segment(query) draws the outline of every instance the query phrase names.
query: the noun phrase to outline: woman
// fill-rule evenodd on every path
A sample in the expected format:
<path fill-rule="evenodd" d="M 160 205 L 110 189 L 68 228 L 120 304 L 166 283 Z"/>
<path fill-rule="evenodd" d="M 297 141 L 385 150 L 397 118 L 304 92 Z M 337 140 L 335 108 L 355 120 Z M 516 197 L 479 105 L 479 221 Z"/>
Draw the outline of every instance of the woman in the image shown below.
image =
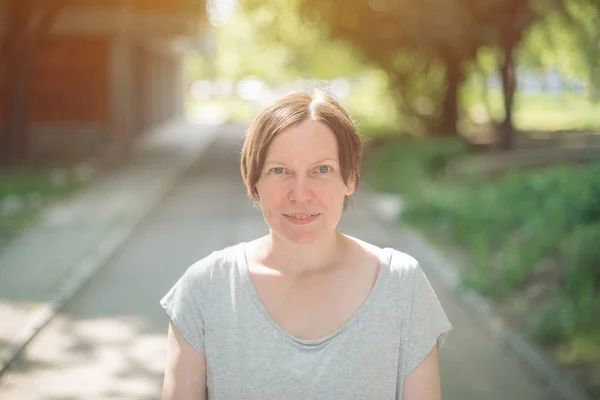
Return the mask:
<path fill-rule="evenodd" d="M 335 100 L 326 94 L 293 93 L 284 97 L 259 114 L 248 130 L 241 156 L 241 172 L 249 194 L 259 205 L 270 231 L 266 236 L 217 251 L 191 266 L 160 302 L 171 319 L 168 336 L 168 360 L 164 378 L 163 399 L 381 399 L 432 400 L 441 398 L 437 350 L 442 345 L 451 326 L 427 279 L 414 258 L 390 248 L 380 248 L 336 231 L 338 222 L 359 181 L 361 141 L 349 116 Z"/>

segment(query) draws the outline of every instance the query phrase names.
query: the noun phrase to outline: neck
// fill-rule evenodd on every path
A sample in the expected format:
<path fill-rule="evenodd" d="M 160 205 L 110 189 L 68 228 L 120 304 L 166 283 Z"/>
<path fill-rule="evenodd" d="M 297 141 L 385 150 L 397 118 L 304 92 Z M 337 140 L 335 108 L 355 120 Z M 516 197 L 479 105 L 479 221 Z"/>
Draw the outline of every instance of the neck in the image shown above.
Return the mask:
<path fill-rule="evenodd" d="M 327 237 L 322 237 L 312 243 L 302 244 L 294 243 L 278 237 L 271 233 L 261 239 L 262 244 L 260 257 L 262 264 L 270 268 L 278 270 L 281 274 L 285 275 L 296 276 L 328 271 L 335 268 L 342 257 L 346 243 L 345 237 L 341 234 L 335 232 Z"/>

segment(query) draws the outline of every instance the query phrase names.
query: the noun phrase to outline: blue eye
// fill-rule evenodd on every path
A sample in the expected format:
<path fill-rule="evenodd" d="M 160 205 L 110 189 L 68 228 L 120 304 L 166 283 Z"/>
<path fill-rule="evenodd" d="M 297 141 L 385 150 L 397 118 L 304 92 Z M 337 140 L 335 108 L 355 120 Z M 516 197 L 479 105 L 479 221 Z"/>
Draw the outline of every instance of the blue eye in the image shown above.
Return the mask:
<path fill-rule="evenodd" d="M 274 167 L 276 168 L 272 168 L 272 171 L 276 174 L 283 174 L 284 172 L 284 168 L 280 167 Z"/>
<path fill-rule="evenodd" d="M 330 172 L 331 168 L 328 166 L 320 166 L 318 169 L 319 172 L 323 174 L 325 174 L 329 172 Z"/>

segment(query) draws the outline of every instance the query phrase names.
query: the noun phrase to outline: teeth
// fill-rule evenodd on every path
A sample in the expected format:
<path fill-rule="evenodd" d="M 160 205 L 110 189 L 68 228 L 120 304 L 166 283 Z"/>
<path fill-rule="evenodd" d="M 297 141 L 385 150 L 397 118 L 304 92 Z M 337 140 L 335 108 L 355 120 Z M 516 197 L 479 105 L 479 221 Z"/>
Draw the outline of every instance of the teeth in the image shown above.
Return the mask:
<path fill-rule="evenodd" d="M 301 220 L 307 219 L 314 216 L 314 215 L 299 216 L 293 215 L 289 215 L 290 217 Z"/>

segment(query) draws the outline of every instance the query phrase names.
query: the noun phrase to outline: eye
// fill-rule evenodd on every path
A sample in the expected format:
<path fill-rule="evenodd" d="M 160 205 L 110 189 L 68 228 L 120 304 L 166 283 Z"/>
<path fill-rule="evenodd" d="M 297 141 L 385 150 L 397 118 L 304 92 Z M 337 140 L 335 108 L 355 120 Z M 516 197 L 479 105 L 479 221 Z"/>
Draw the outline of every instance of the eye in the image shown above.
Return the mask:
<path fill-rule="evenodd" d="M 283 167 L 276 167 L 271 169 L 272 172 L 278 175 L 283 174 L 285 171 Z"/>
<path fill-rule="evenodd" d="M 322 166 L 318 167 L 318 172 L 322 174 L 325 174 L 331 171 L 331 167 L 327 166 Z"/>

